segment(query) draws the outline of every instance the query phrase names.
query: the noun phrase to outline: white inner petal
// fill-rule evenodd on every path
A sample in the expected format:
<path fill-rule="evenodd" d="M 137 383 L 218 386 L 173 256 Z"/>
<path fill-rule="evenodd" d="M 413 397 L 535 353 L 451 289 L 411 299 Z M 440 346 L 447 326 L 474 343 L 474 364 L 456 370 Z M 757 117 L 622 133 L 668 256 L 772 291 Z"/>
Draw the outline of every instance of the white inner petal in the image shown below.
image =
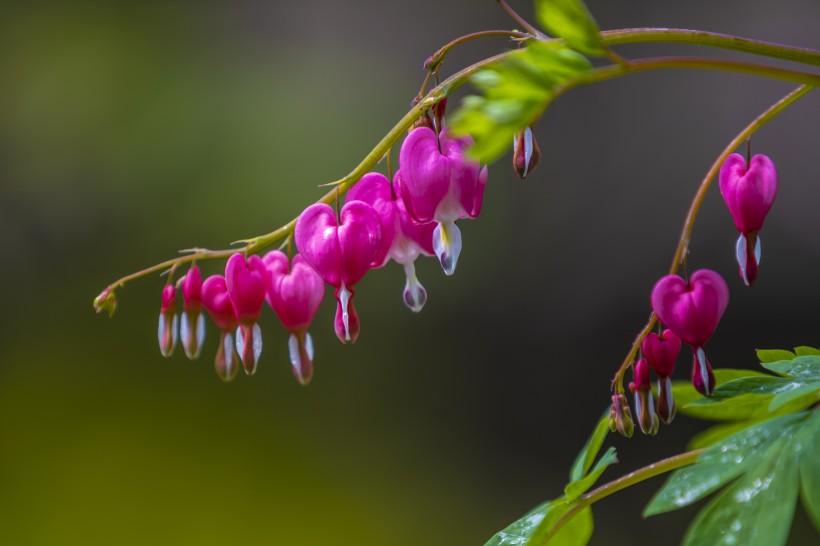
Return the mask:
<path fill-rule="evenodd" d="M 525 166 L 523 174 L 523 177 L 527 177 L 529 168 L 531 161 L 533 150 L 533 138 L 532 129 L 528 126 L 524 131 L 525 160 Z"/>
<path fill-rule="evenodd" d="M 261 330 L 258 323 L 254 323 L 252 330 L 252 344 L 254 355 L 254 362 L 258 362 L 261 354 L 262 348 L 262 337 Z"/>
<path fill-rule="evenodd" d="M 744 284 L 749 285 L 746 266 L 747 262 L 746 241 L 745 235 L 741 234 L 736 243 L 736 259 L 740 268 L 742 279 Z"/>
<path fill-rule="evenodd" d="M 403 300 L 406 306 L 412 311 L 417 313 L 421 311 L 427 300 L 427 295 L 426 291 L 416 277 L 414 262 L 410 262 L 404 266 L 406 278 L 406 282 L 403 294 Z"/>
<path fill-rule="evenodd" d="M 234 345 L 232 337 L 229 332 L 225 332 L 222 338 L 225 363 L 225 371 L 226 377 L 230 378 L 233 376 L 234 368 L 236 365 L 234 358 L 235 355 L 233 347 Z"/>
<path fill-rule="evenodd" d="M 351 340 L 349 327 L 349 314 L 348 307 L 351 294 L 347 289 L 343 282 L 339 291 L 339 299 L 342 310 L 342 316 L 345 333 L 346 342 Z"/>
<path fill-rule="evenodd" d="M 446 275 L 452 275 L 456 268 L 462 245 L 461 233 L 454 220 L 450 220 L 437 225 L 434 231 L 433 238 L 433 244 L 434 250 Z"/>

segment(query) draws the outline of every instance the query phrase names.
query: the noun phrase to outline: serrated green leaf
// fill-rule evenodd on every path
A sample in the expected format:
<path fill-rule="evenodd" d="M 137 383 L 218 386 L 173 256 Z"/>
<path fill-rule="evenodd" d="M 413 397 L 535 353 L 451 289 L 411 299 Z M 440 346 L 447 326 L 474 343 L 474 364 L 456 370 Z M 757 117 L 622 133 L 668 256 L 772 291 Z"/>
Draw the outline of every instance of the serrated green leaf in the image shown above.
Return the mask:
<path fill-rule="evenodd" d="M 798 386 L 793 389 L 781 392 L 774 397 L 770 402 L 768 408 L 769 412 L 773 413 L 788 405 L 792 411 L 799 411 L 808 408 L 820 400 L 820 382 L 813 382 L 815 383 L 801 384 L 797 383 Z"/>
<path fill-rule="evenodd" d="M 807 346 L 799 346 L 794 349 L 794 351 L 797 356 L 820 356 L 820 348 L 815 348 Z"/>
<path fill-rule="evenodd" d="M 703 397 L 679 408 L 678 412 L 694 417 L 707 420 L 726 421 L 747 420 L 769 416 L 768 405 L 774 395 L 747 394 L 719 400 Z"/>
<path fill-rule="evenodd" d="M 768 546 L 780 546 L 786 541 L 793 516 L 798 489 L 798 467 L 788 437 L 781 436 L 770 448 L 773 456 L 763 458 L 743 477 L 710 502 L 697 516 L 684 538 L 684 546 L 721 545 Z"/>
<path fill-rule="evenodd" d="M 815 382 L 820 381 L 820 356 L 809 355 L 807 356 L 799 356 L 792 359 L 770 363 L 763 364 L 764 367 L 778 374 L 794 378 L 804 383 Z"/>
<path fill-rule="evenodd" d="M 800 465 L 801 499 L 806 512 L 812 521 L 818 532 L 820 532 L 820 456 L 817 455 L 820 451 L 820 413 L 814 411 L 809 423 L 804 426 L 796 440 L 800 450 Z"/>
<path fill-rule="evenodd" d="M 606 469 L 610 465 L 617 462 L 617 454 L 614 447 L 610 447 L 598 461 L 589 473 L 583 478 L 579 480 L 570 482 L 565 488 L 565 495 L 568 501 L 573 501 L 590 488 L 597 481 L 600 476 Z"/>
<path fill-rule="evenodd" d="M 651 500 L 644 512 L 645 516 L 655 515 L 684 507 L 702 498 L 742 474 L 758 466 L 781 440 L 787 439 L 796 427 L 808 417 L 806 413 L 788 415 L 763 421 L 733 434 L 719 443 L 712 446 L 702 453 L 695 464 L 675 471 Z"/>
<path fill-rule="evenodd" d="M 549 536 L 556 523 L 571 509 L 577 505 L 562 498 L 552 502 L 541 522 L 524 543 L 511 543 L 515 544 L 523 544 L 527 546 L 586 546 L 593 532 L 593 523 L 591 509 L 587 507 L 581 510 L 554 535 Z"/>
<path fill-rule="evenodd" d="M 789 360 L 795 357 L 796 355 L 790 351 L 786 350 L 771 349 L 769 350 L 758 349 L 756 351 L 757 357 L 760 363 L 763 364 L 785 360 Z"/>
<path fill-rule="evenodd" d="M 536 5 L 537 16 L 542 25 L 552 34 L 563 39 L 573 48 L 588 55 L 602 56 L 605 52 L 601 41 L 599 27 L 585 5 L 581 0 L 537 0 Z"/>
<path fill-rule="evenodd" d="M 572 482 L 580 480 L 584 477 L 594 461 L 602 445 L 604 440 L 610 431 L 609 426 L 609 410 L 607 410 L 599 421 L 590 437 L 582 449 L 577 456 L 570 472 L 570 481 Z"/>
<path fill-rule="evenodd" d="M 752 420 L 748 421 L 732 421 L 715 425 L 697 434 L 691 439 L 687 445 L 688 449 L 693 450 L 706 448 L 741 430 L 751 426 L 760 420 Z"/>
<path fill-rule="evenodd" d="M 771 376 L 765 376 L 759 377 L 745 377 L 733 380 L 716 387 L 712 399 L 717 400 L 748 394 L 776 394 L 796 387 L 789 388 L 794 382 L 783 378 Z"/>

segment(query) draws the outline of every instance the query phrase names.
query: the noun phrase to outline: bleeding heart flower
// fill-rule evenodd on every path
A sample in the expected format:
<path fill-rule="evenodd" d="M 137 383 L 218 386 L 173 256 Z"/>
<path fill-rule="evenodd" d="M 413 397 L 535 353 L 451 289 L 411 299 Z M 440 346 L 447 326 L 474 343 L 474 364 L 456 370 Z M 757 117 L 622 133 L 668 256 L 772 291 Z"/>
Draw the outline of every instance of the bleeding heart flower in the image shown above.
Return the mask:
<path fill-rule="evenodd" d="M 736 227 L 740 234 L 736 247 L 736 258 L 738 262 L 742 279 L 748 287 L 756 281 L 761 254 L 761 248 L 758 233 L 775 199 L 778 186 L 777 172 L 771 159 L 764 155 L 755 155 L 748 164 L 741 154 L 731 154 L 720 169 L 719 182 L 721 194 L 733 218 Z"/>
<path fill-rule="evenodd" d="M 643 340 L 641 348 L 643 355 L 651 367 L 658 375 L 658 399 L 656 409 L 661 421 L 666 424 L 671 423 L 676 413 L 676 409 L 671 384 L 671 376 L 674 371 L 675 365 L 681 346 L 681 340 L 669 329 L 665 329 L 661 335 L 652 332 Z"/>
<path fill-rule="evenodd" d="M 178 333 L 178 318 L 176 314 L 176 291 L 174 285 L 169 284 L 164 287 L 162 294 L 161 312 L 159 316 L 158 335 L 159 346 L 162 354 L 166 358 L 172 356 L 176 345 Z"/>
<path fill-rule="evenodd" d="M 371 267 L 382 247 L 382 228 L 378 213 L 369 204 L 359 201 L 350 201 L 341 209 L 339 222 L 333 208 L 325 204 L 314 204 L 305 209 L 297 221 L 294 233 L 295 243 L 301 254 L 310 266 L 328 283 L 336 288 L 335 295 L 338 303 L 334 325 L 337 336 L 343 342 L 355 342 L 360 332 L 359 320 L 352 301 L 354 287 Z"/>
<path fill-rule="evenodd" d="M 257 323 L 260 314 L 265 300 L 267 271 L 263 262 L 259 256 L 253 255 L 246 260 L 243 254 L 237 253 L 230 257 L 226 265 L 225 274 L 227 289 L 234 307 L 239 324 L 236 334 L 236 348 L 242 361 L 246 374 L 251 375 L 255 373 L 262 348 L 261 331 Z"/>
<path fill-rule="evenodd" d="M 239 365 L 232 334 L 239 324 L 234 307 L 228 292 L 225 277 L 218 275 L 206 278 L 202 286 L 202 302 L 206 310 L 216 325 L 221 331 L 220 341 L 215 359 L 215 369 L 218 376 L 225 382 L 232 381 L 238 373 Z"/>
<path fill-rule="evenodd" d="M 205 322 L 204 315 L 201 311 L 202 303 L 202 278 L 198 267 L 194 265 L 189 270 L 182 282 L 183 304 L 183 310 L 180 331 L 180 336 L 186 355 L 189 359 L 194 360 L 199 357 L 205 338 Z"/>
<path fill-rule="evenodd" d="M 714 375 L 702 347 L 711 337 L 728 304 L 729 296 L 728 286 L 719 274 L 710 270 L 698 270 L 693 274 L 688 282 L 676 275 L 668 275 L 659 280 L 653 288 L 651 299 L 652 308 L 659 319 L 677 336 L 692 347 L 694 351 L 693 383 L 699 392 L 710 397 L 714 388 Z"/>
<path fill-rule="evenodd" d="M 396 174 L 400 194 L 411 217 L 419 223 L 437 222 L 433 237 L 432 245 L 446 274 L 453 275 L 461 249 L 461 234 L 455 223 L 459 218 L 474 218 L 479 215 L 487 179 L 486 166 L 482 169 L 479 163 L 466 159 L 464 152 L 471 144 L 471 138 L 452 138 L 446 128 L 437 136 L 430 128 L 420 127 L 410 132 L 403 144 L 400 153 L 400 170 Z"/>
<path fill-rule="evenodd" d="M 609 427 L 612 432 L 617 431 L 623 436 L 628 438 L 632 436 L 634 431 L 634 424 L 632 418 L 630 409 L 625 396 L 622 394 L 616 394 L 611 397 L 612 403 L 610 410 Z"/>
<path fill-rule="evenodd" d="M 355 200 L 364 202 L 372 206 L 379 216 L 382 227 L 382 245 L 371 266 L 380 267 L 392 259 L 404 267 L 406 278 L 403 299 L 408 308 L 415 312 L 420 312 L 426 301 L 427 296 L 426 291 L 417 278 L 415 272 L 415 260 L 421 255 L 433 255 L 432 241 L 435 223 L 418 224 L 410 217 L 402 200 L 397 197 L 396 187 L 391 185 L 387 178 L 379 173 L 368 173 L 348 192 L 347 201 L 351 202 Z"/>
<path fill-rule="evenodd" d="M 630 390 L 634 393 L 635 405 L 639 425 L 643 434 L 656 435 L 659 427 L 659 419 L 655 412 L 653 396 L 651 389 L 650 374 L 650 369 L 649 365 L 645 359 L 639 359 L 634 366 L 634 380 L 629 386 Z"/>
<path fill-rule="evenodd" d="M 267 282 L 267 301 L 291 335 L 289 339 L 289 350 L 293 373 L 297 380 L 303 385 L 307 385 L 312 379 L 314 352 L 313 341 L 308 329 L 318 309 L 324 295 L 324 283 L 322 279 L 304 259 L 300 254 L 295 255 L 290 265 L 287 256 L 280 251 L 271 251 L 262 258 L 268 271 Z"/>

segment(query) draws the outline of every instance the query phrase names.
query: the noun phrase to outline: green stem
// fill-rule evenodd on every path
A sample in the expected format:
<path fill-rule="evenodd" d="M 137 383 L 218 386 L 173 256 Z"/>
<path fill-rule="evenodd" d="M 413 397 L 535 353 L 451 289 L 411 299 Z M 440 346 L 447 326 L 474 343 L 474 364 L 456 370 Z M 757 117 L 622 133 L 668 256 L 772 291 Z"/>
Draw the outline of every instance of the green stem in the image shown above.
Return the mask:
<path fill-rule="evenodd" d="M 629 473 L 613 481 L 603 485 L 583 495 L 576 500 L 576 504 L 559 519 L 545 537 L 545 542 L 555 535 L 560 529 L 585 508 L 600 500 L 626 488 L 661 474 L 695 463 L 703 450 L 701 449 L 687 452 L 665 459 Z"/>
<path fill-rule="evenodd" d="M 808 85 L 802 85 L 785 96 L 762 113 L 734 137 L 715 160 L 702 181 L 689 208 L 668 274 L 676 274 L 688 251 L 694 224 L 703 201 L 722 165 L 731 153 L 752 135 L 786 108 L 814 88 Z M 629 352 L 614 377 L 612 382 L 618 393 L 623 393 L 623 376 L 634 359 L 643 340 L 651 331 L 657 320 L 656 314 L 652 313 L 646 325 L 636 338 Z"/>
<path fill-rule="evenodd" d="M 796 47 L 758 40 L 711 32 L 696 30 L 665 28 L 634 28 L 605 31 L 601 33 L 604 43 L 609 46 L 626 44 L 660 42 L 673 43 L 682 43 L 721 48 L 820 66 L 820 51 L 807 48 Z"/>
<path fill-rule="evenodd" d="M 454 47 L 472 40 L 487 37 L 508 37 L 519 40 L 537 39 L 533 35 L 517 31 L 503 30 L 486 30 L 465 35 L 451 41 L 443 46 L 427 59 L 425 63 L 424 68 L 430 71 L 434 71 L 438 69 L 447 55 Z"/>
<path fill-rule="evenodd" d="M 752 53 L 820 65 L 820 52 L 765 42 L 705 32 L 677 29 L 624 29 L 602 32 L 603 40 L 608 45 L 657 41 L 684 42 L 741 50 Z M 418 102 L 347 176 L 329 184 L 336 187 L 317 202 L 329 204 L 346 191 L 378 162 L 428 108 L 468 81 L 472 75 L 491 64 L 504 59 L 515 51 L 509 51 L 475 63 L 457 72 L 431 90 Z M 735 61 L 679 57 L 654 59 L 645 59 L 594 70 L 566 87 L 564 91 L 576 86 L 614 78 L 633 72 L 667 68 L 700 68 L 735 71 L 818 85 L 820 76 L 808 73 Z M 248 254 L 263 250 L 293 232 L 298 217 L 270 233 L 238 242 L 245 243 L 244 248 L 214 250 L 195 248 L 182 256 L 167 260 L 119 279 L 108 286 L 106 290 L 112 291 L 137 278 L 200 260 L 223 259 L 238 251 Z"/>

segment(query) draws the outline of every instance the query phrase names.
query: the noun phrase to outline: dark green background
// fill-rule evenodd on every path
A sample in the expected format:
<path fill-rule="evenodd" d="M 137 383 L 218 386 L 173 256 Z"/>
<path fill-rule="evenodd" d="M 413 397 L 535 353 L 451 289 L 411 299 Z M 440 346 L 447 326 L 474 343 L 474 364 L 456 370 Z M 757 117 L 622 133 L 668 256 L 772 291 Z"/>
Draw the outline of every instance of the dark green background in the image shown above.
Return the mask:
<path fill-rule="evenodd" d="M 403 114 L 423 78 L 422 61 L 451 38 L 471 31 L 514 26 L 493 1 L 242 2 L 4 3 L 0 10 L 0 273 L 3 288 L 0 337 L 0 541 L 4 544 L 213 544 L 476 545 L 542 500 L 560 493 L 571 461 L 607 402 L 609 378 L 649 313 L 648 291 L 668 266 L 691 195 L 714 158 L 739 129 L 793 86 L 747 76 L 688 72 L 642 74 L 577 91 L 554 104 L 537 128 L 542 165 L 525 183 L 514 179 L 508 156 L 492 167 L 481 219 L 462 223 L 464 250 L 457 274 L 446 279 L 431 259 L 418 267 L 431 299 L 420 317 L 401 305 L 402 272 L 393 264 L 368 276 L 356 290 L 363 335 L 355 346 L 341 346 L 332 332 L 332 298 L 327 297 L 312 329 L 317 347 L 315 383 L 303 389 L 290 377 L 285 333 L 268 309 L 261 320 L 265 344 L 258 374 L 224 386 L 213 373 L 214 328 L 199 362 L 161 358 L 155 337 L 162 279 L 140 279 L 119 292 L 120 309 L 112 320 L 94 315 L 90 300 L 113 279 L 195 246 L 217 247 L 282 225 L 322 193 L 316 186 L 346 174 Z M 759 284 L 749 291 L 740 284 L 733 259 L 735 230 L 716 190 L 708 196 L 694 234 L 690 267 L 720 270 L 730 283 L 731 304 L 707 351 L 715 366 L 754 367 L 754 348 L 820 344 L 818 324 L 820 96 L 812 93 L 754 137 L 754 151 L 770 154 L 780 171 L 781 192 L 762 233 L 763 259 Z M 815 1 L 637 2 L 589 2 L 602 27 L 660 26 L 701 28 L 820 48 L 820 4 Z M 676 544 L 693 510 L 640 521 L 640 511 L 659 480 L 597 505 L 594 544 Z M 610 478 L 684 448 L 687 437 L 703 425 L 682 418 L 655 438 L 613 439 L 623 461 L 604 475 Z M 457 50 L 444 64 L 444 74 L 506 46 L 499 38 Z M 618 48 L 626 56 L 707 50 L 666 45 Z M 812 544 L 816 536 L 799 508 L 792 544 Z M 689 354 L 684 353 L 678 374 L 687 377 Z M 512 2 L 530 16 L 529 2 Z"/>

